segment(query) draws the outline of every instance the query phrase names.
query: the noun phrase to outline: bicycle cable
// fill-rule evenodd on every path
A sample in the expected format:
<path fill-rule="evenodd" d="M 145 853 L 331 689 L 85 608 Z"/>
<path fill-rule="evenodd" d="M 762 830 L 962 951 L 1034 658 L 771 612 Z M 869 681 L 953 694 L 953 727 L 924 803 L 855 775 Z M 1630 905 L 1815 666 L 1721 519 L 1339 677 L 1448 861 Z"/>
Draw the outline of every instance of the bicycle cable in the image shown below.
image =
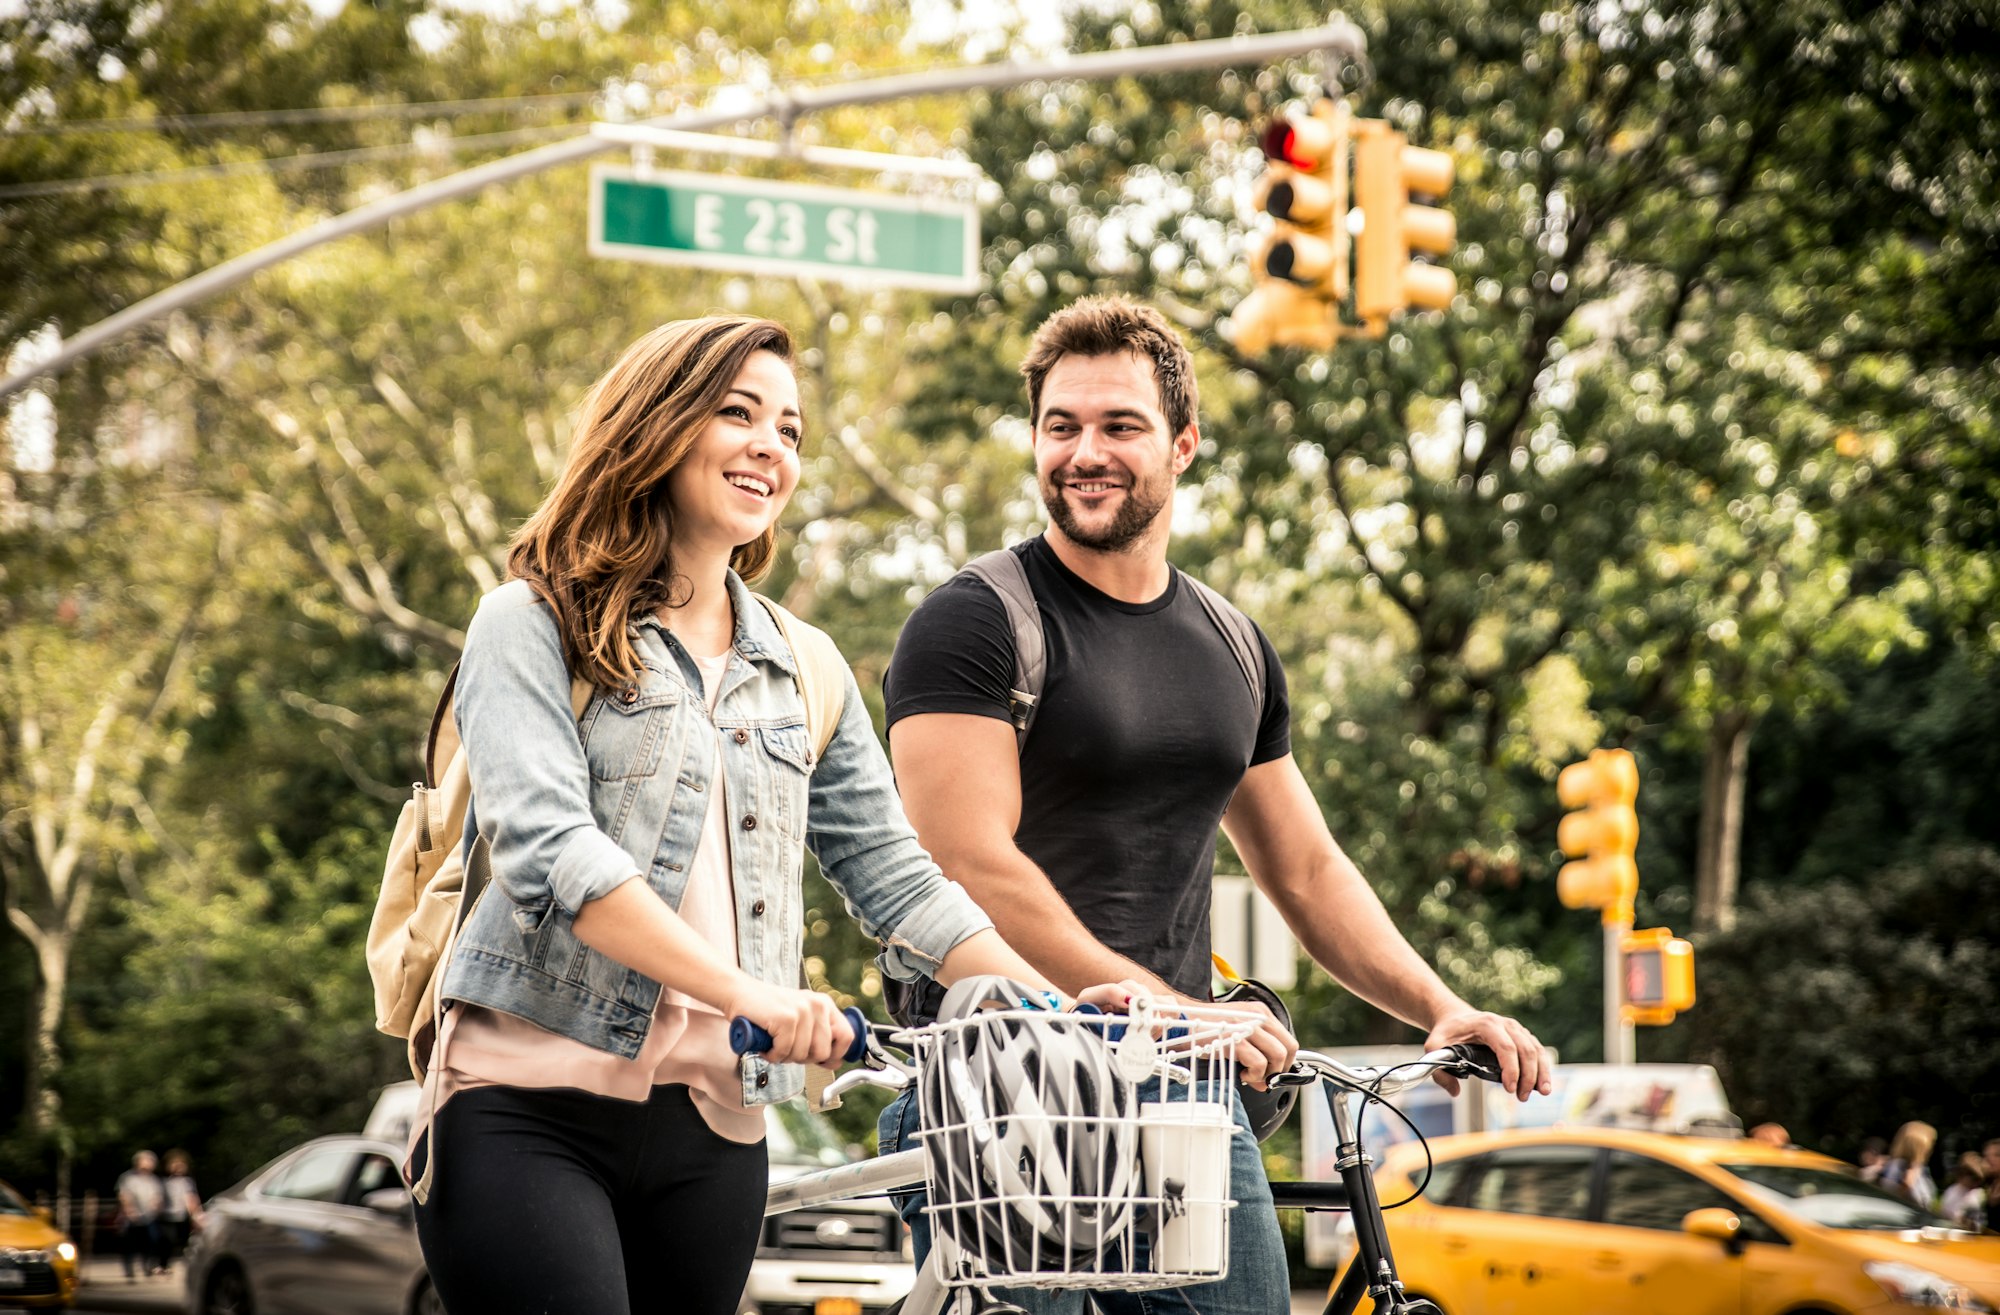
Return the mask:
<path fill-rule="evenodd" d="M 1434 1166 L 1427 1138 L 1408 1114 L 1380 1094 L 1380 1085 L 1393 1074 L 1403 1069 L 1424 1065 L 1433 1071 L 1446 1067 L 1449 1061 L 1412 1060 L 1385 1068 L 1368 1085 L 1354 1084 L 1354 1089 L 1362 1095 L 1362 1115 L 1370 1103 L 1376 1104 L 1395 1114 L 1409 1130 L 1425 1154 L 1426 1162 L 1423 1176 L 1409 1195 L 1394 1203 L 1378 1206 L 1379 1210 L 1387 1211 L 1405 1206 L 1423 1195 L 1428 1187 Z"/>

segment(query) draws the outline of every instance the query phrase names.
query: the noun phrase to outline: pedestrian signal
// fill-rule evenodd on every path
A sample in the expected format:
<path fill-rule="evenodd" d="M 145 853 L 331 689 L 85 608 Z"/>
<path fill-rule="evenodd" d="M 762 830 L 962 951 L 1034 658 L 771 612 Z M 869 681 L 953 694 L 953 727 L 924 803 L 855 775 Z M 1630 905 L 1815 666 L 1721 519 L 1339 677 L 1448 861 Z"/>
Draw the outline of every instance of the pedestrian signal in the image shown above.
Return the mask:
<path fill-rule="evenodd" d="M 1652 928 L 1626 934 L 1621 941 L 1625 985 L 1623 1014 L 1625 1021 L 1646 1025 L 1662 1025 L 1672 1022 L 1678 1013 L 1692 1007 L 1695 1000 L 1694 955 L 1690 942 L 1674 937 L 1668 928 Z"/>
<path fill-rule="evenodd" d="M 1566 908 L 1601 908 L 1606 925 L 1630 925 L 1638 882 L 1635 854 L 1639 827 L 1634 807 L 1639 783 L 1636 761 L 1628 750 L 1594 750 L 1585 761 L 1564 767 L 1557 780 L 1559 802 L 1571 810 L 1559 823 L 1558 840 L 1562 851 L 1577 861 L 1564 864 L 1558 875 L 1557 894 Z"/>
<path fill-rule="evenodd" d="M 1449 211 L 1429 203 L 1448 193 L 1455 173 L 1452 157 L 1444 152 L 1407 146 L 1404 134 L 1379 121 L 1363 120 L 1355 124 L 1355 203 L 1361 214 L 1361 226 L 1356 238 L 1355 311 L 1373 335 L 1383 332 L 1389 317 L 1412 307 L 1441 310 L 1448 308 L 1457 290 L 1455 275 L 1442 265 L 1412 259 L 1416 252 L 1440 258 L 1452 252 L 1456 238 L 1455 219 Z"/>
<path fill-rule="evenodd" d="M 1257 206 L 1272 217 L 1272 227 L 1253 252 L 1254 289 L 1231 317 L 1236 344 L 1248 354 L 1262 354 L 1274 345 L 1329 351 L 1339 334 L 1338 308 L 1348 291 L 1346 226 L 1348 134 L 1346 105 L 1331 99 L 1321 99 L 1308 114 L 1278 117 L 1260 137 L 1267 168 L 1256 189 Z"/>

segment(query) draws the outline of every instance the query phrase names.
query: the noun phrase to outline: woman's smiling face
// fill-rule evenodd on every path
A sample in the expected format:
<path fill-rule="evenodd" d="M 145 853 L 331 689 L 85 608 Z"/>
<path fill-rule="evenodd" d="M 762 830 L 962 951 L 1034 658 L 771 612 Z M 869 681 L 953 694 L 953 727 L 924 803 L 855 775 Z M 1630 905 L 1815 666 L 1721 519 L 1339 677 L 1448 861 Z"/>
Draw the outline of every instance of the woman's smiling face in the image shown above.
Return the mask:
<path fill-rule="evenodd" d="M 673 539 L 683 548 L 726 555 L 733 548 L 752 542 L 774 524 L 798 483 L 803 430 L 796 379 L 790 365 L 772 352 L 758 351 L 750 356 L 689 451 L 667 477 L 667 490 L 674 514 Z"/>

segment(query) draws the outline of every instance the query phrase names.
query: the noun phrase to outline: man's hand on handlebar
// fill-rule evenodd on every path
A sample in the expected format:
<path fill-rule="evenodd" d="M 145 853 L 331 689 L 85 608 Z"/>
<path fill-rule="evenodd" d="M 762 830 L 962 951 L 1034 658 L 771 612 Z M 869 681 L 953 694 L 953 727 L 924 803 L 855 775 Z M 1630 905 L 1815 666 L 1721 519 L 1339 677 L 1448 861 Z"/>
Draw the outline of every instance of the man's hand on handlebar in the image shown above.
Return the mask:
<path fill-rule="evenodd" d="M 1425 1050 L 1434 1050 L 1458 1043 L 1475 1042 L 1490 1047 L 1498 1060 L 1502 1087 L 1524 1102 L 1531 1094 L 1550 1094 L 1553 1068 L 1545 1050 L 1524 1025 L 1514 1019 L 1487 1012 L 1468 1009 L 1447 1015 L 1436 1023 L 1425 1042 Z M 1434 1079 L 1452 1095 L 1459 1093 L 1459 1079 L 1440 1069 Z"/>
<path fill-rule="evenodd" d="M 1257 1030 L 1236 1045 L 1235 1055 L 1240 1079 L 1256 1090 L 1267 1090 L 1270 1076 L 1290 1070 L 1299 1048 L 1296 1038 L 1283 1026 L 1266 1006 L 1254 1000 L 1238 999 L 1229 1003 L 1231 1009 L 1258 1014 L 1260 1020 Z"/>

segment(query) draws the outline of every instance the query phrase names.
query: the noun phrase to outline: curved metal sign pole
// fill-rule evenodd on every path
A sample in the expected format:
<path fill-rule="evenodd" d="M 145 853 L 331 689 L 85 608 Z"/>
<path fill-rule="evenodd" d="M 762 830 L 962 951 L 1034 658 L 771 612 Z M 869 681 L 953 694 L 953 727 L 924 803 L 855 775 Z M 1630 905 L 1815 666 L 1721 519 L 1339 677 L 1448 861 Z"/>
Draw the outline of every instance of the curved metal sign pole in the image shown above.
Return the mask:
<path fill-rule="evenodd" d="M 746 107 L 724 111 L 690 111 L 645 121 L 639 126 L 698 132 L 774 116 L 787 125 L 799 116 L 838 107 L 985 88 L 1009 87 L 1037 80 L 1083 80 L 1257 63 L 1321 51 L 1331 59 L 1359 60 L 1365 53 L 1365 37 L 1353 24 L 1339 21 L 1315 29 L 1097 53 L 1038 61 L 966 66 L 766 96 Z M 352 210 L 230 260 L 141 301 L 77 333 L 50 356 L 0 381 L 0 399 L 13 394 L 38 378 L 56 373 L 143 325 L 233 287 L 256 274 L 322 244 L 381 227 L 397 218 L 502 182 L 583 160 L 621 145 L 580 128 L 578 137 L 481 165 Z"/>

